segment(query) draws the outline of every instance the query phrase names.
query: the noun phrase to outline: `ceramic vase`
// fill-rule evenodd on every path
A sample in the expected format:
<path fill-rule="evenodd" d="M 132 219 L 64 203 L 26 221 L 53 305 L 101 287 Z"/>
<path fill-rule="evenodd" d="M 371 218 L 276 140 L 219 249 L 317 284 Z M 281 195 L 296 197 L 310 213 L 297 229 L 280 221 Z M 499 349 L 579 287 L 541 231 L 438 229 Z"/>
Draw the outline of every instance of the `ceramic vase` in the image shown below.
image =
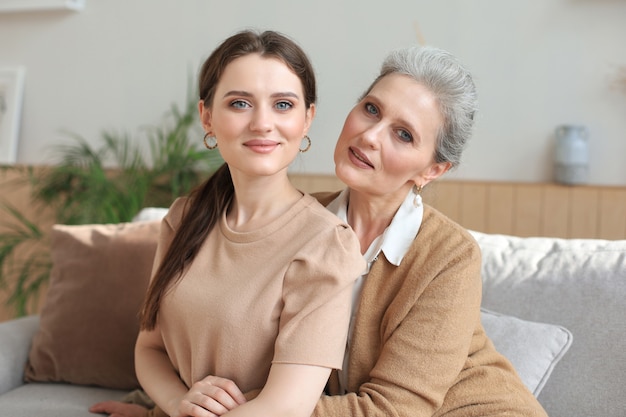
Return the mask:
<path fill-rule="evenodd" d="M 556 138 L 555 167 L 555 180 L 559 183 L 569 185 L 585 184 L 588 180 L 589 162 L 589 151 L 588 132 L 586 127 L 577 125 L 562 125 L 557 127 L 555 132 Z"/>

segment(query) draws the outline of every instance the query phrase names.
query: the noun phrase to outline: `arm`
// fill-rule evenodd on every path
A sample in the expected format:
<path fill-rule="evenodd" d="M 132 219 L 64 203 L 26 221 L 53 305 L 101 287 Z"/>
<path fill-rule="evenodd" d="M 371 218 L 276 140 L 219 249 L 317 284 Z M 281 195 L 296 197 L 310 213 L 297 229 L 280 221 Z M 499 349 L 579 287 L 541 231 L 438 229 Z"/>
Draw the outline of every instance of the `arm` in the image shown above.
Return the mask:
<path fill-rule="evenodd" d="M 24 367 L 27 361 L 32 339 L 39 326 L 39 316 L 30 316 L 12 320 L 0 324 L 0 366 L 0 394 L 7 392 L 23 384 L 24 374 Z"/>
<path fill-rule="evenodd" d="M 189 405 L 193 404 L 202 407 L 187 408 L 188 414 L 195 416 L 219 416 L 226 415 L 230 417 L 264 416 L 281 417 L 310 417 L 330 373 L 329 368 L 315 366 L 292 364 L 274 364 L 271 368 L 266 384 L 260 392 L 255 390 L 245 395 L 252 399 L 247 402 L 243 395 L 233 381 L 225 378 L 209 376 L 194 384 L 189 393 L 189 398 L 194 397 L 193 402 L 189 400 Z M 132 415 L 127 405 L 122 405 L 117 409 L 126 411 L 128 416 Z M 101 411 L 114 411 L 120 404 L 115 404 L 109 408 L 102 408 Z M 205 414 L 206 411 L 214 414 Z"/>
<path fill-rule="evenodd" d="M 184 396 L 189 390 L 180 378 L 167 353 L 159 325 L 149 332 L 144 330 L 139 333 L 135 347 L 135 365 L 137 377 L 142 387 L 153 401 L 162 409 L 167 411 L 169 415 L 175 416 L 174 411 Z M 158 268 L 174 237 L 177 225 L 180 224 L 186 199 L 178 198 L 171 206 L 161 224 L 160 235 L 153 266 L 153 275 Z"/>
<path fill-rule="evenodd" d="M 448 390 L 456 381 L 468 358 L 468 353 L 476 348 L 472 344 L 474 330 L 478 322 L 481 293 L 480 268 L 480 250 L 466 234 L 447 230 L 445 224 L 434 224 L 429 233 L 421 234 L 403 261 L 404 267 L 395 267 L 382 259 L 375 263 L 364 285 L 354 331 L 354 337 L 350 352 L 348 395 L 323 396 L 315 409 L 314 416 L 319 417 L 346 415 L 357 417 L 380 415 L 406 416 L 411 415 L 430 416 L 441 406 Z"/>
<path fill-rule="evenodd" d="M 135 351 L 135 363 L 137 375 L 140 383 L 147 394 L 169 417 L 184 417 L 188 416 L 201 417 L 214 416 L 206 411 L 210 410 L 221 416 L 228 409 L 236 407 L 230 397 L 237 398 L 236 393 L 226 396 L 230 387 L 226 384 L 223 390 L 215 385 L 211 376 L 195 383 L 190 389 L 183 383 L 166 352 L 160 331 L 158 327 L 151 331 L 141 331 L 137 340 Z M 111 404 L 100 404 L 106 408 L 99 408 L 106 411 L 112 410 Z M 119 408 L 131 415 L 130 405 Z"/>
<path fill-rule="evenodd" d="M 181 401 L 188 389 L 179 377 L 165 349 L 160 330 L 157 326 L 153 331 L 140 331 L 135 348 L 135 366 L 138 379 L 143 388 L 153 401 L 170 416 L 182 416 L 185 414 L 179 414 L 178 408 Z"/>
<path fill-rule="evenodd" d="M 144 390 L 155 403 L 171 417 L 183 417 L 190 416 L 197 417 L 214 416 L 206 411 L 211 410 L 217 415 L 221 415 L 228 410 L 237 406 L 237 401 L 245 402 L 235 385 L 226 381 L 218 386 L 214 377 L 209 377 L 197 382 L 189 389 L 180 378 L 166 351 L 160 330 L 157 326 L 153 331 L 141 331 L 138 337 L 135 350 L 135 363 L 138 379 Z M 101 410 L 110 411 L 111 404 L 104 404 Z M 125 410 L 131 415 L 128 407 L 124 406 L 119 410 Z"/>
<path fill-rule="evenodd" d="M 287 417 L 310 417 L 313 410 L 325 385 L 330 372 L 329 368 L 305 365 L 287 364 L 273 364 L 266 384 L 257 397 L 225 414 L 230 417 L 256 417 L 260 416 Z"/>

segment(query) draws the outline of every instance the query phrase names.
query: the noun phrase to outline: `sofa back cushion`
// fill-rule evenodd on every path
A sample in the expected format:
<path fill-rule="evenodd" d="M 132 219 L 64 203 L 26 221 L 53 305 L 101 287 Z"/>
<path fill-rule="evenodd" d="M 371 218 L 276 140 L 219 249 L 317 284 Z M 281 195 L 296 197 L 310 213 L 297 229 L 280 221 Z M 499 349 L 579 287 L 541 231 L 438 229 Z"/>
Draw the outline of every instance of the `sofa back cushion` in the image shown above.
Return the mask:
<path fill-rule="evenodd" d="M 148 285 L 159 235 L 160 220 L 142 222 L 101 225 L 53 226 L 51 254 L 53 265 L 46 299 L 40 315 L 40 326 L 34 337 L 25 372 L 26 381 L 54 381 L 121 389 L 131 389 L 139 386 L 134 370 L 134 346 L 139 327 L 138 313 Z"/>
<path fill-rule="evenodd" d="M 481 247 L 483 256 L 483 307 L 532 321 L 558 324 L 570 330 L 573 335 L 573 344 L 551 375 L 538 398 L 550 416 L 604 416 L 623 417 L 626 406 L 626 398 L 623 394 L 626 371 L 626 277 L 626 240 L 614 241 L 582 239 L 526 238 L 472 232 Z"/>

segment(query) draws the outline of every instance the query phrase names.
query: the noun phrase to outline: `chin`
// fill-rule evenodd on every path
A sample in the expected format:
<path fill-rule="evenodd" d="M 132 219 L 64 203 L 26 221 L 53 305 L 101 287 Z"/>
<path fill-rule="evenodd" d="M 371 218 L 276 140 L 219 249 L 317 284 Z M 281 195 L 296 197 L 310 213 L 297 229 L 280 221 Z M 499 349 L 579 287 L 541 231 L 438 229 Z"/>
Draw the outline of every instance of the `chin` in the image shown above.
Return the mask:
<path fill-rule="evenodd" d="M 338 179 L 345 184 L 350 188 L 358 188 L 358 184 L 364 180 L 362 175 L 354 170 L 338 165 L 335 169 L 335 174 Z"/>

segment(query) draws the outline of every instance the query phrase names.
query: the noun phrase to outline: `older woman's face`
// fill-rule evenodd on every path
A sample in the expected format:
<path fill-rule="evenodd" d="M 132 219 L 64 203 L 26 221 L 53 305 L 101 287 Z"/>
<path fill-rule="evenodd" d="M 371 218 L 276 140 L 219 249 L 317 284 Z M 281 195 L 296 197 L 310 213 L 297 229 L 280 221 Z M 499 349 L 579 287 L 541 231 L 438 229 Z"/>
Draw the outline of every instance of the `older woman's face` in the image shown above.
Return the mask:
<path fill-rule="evenodd" d="M 449 168 L 449 164 L 435 164 L 434 159 L 437 134 L 444 123 L 434 95 L 420 83 L 405 75 L 391 74 L 381 79 L 372 89 L 352 110 L 347 117 L 335 149 L 334 158 L 337 176 L 352 189 L 374 195 L 382 195 L 397 194 L 398 199 L 403 199 L 410 188 L 415 184 L 424 185 L 445 172 Z"/>

